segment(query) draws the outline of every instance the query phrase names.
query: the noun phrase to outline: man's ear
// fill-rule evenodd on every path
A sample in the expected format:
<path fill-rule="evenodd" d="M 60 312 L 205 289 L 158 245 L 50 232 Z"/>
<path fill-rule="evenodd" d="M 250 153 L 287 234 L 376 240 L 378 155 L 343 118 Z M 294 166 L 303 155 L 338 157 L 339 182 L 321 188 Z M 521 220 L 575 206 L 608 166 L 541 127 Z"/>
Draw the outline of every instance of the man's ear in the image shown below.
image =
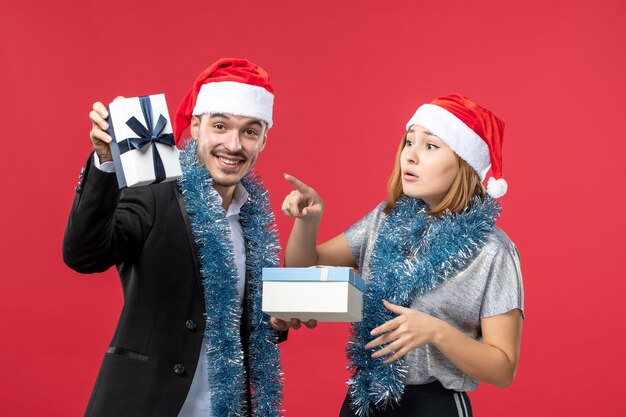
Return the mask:
<path fill-rule="evenodd" d="M 199 135 L 198 135 L 200 127 L 201 121 L 201 116 L 192 115 L 190 127 L 190 131 L 191 137 L 195 140 L 197 140 Z"/>
<path fill-rule="evenodd" d="M 267 131 L 266 131 L 263 136 L 263 138 L 261 142 L 259 152 L 263 151 L 267 142 Z"/>

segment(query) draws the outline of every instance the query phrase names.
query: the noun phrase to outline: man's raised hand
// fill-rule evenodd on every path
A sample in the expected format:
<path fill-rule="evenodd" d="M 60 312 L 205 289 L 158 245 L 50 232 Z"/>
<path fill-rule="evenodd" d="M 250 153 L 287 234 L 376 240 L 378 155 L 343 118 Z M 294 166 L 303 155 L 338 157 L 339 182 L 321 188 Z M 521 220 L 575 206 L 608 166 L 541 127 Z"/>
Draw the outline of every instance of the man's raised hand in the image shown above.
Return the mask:
<path fill-rule="evenodd" d="M 107 120 L 109 116 L 107 109 L 102 102 L 97 102 L 93 104 L 92 111 L 90 111 L 89 116 L 92 126 L 90 133 L 90 139 L 94 150 L 98 156 L 101 163 L 112 161 L 111 151 L 109 145 L 112 139 L 106 132 L 109 127 Z M 125 97 L 119 96 L 114 99 L 115 100 L 123 99 Z"/>

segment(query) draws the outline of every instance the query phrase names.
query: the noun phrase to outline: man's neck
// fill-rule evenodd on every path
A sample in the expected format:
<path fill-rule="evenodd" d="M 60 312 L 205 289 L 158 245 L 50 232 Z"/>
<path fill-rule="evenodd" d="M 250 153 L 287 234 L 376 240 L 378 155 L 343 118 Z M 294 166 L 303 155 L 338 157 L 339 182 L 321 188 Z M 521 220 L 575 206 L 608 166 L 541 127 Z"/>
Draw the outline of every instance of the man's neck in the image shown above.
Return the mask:
<path fill-rule="evenodd" d="M 227 210 L 232 201 L 236 185 L 230 186 L 223 186 L 214 184 L 213 186 L 214 188 L 222 198 L 222 209 Z"/>

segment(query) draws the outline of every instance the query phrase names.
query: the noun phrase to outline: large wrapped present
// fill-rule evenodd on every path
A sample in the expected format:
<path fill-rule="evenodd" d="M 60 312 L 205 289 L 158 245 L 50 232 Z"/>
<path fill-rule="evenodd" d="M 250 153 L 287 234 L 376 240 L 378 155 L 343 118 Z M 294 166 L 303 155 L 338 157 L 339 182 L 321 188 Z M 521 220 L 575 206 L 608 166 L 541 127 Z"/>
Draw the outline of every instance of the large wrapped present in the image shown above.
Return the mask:
<path fill-rule="evenodd" d="M 120 188 L 139 186 L 174 180 L 182 175 L 179 159 L 179 152 L 175 145 L 168 109 L 164 94 L 153 95 L 116 100 L 108 106 L 109 116 L 109 134 L 113 139 L 110 146 L 118 182 Z"/>
<path fill-rule="evenodd" d="M 362 320 L 363 293 L 366 287 L 364 281 L 352 268 L 344 267 L 323 267 L 304 268 L 263 268 L 263 287 L 262 310 L 269 315 L 286 321 L 295 318 L 305 321 L 312 319 L 322 322 L 357 322 Z"/>

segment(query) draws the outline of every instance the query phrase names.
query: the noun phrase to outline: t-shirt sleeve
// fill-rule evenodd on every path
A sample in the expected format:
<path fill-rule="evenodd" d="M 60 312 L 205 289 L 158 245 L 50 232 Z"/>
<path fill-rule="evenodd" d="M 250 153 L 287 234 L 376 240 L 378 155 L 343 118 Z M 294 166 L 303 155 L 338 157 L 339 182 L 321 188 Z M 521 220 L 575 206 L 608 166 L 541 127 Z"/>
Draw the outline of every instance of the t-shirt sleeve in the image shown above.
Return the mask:
<path fill-rule="evenodd" d="M 524 296 L 519 254 L 517 249 L 513 243 L 509 241 L 502 244 L 499 249 L 495 254 L 492 262 L 483 300 L 480 313 L 480 318 L 490 317 L 508 312 L 515 309 L 519 309 L 524 316 Z"/>
<path fill-rule="evenodd" d="M 365 251 L 365 246 L 367 242 L 368 231 L 370 230 L 376 211 L 380 208 L 377 208 L 366 215 L 354 224 L 344 231 L 344 235 L 350 248 L 355 263 L 361 270 L 362 264 L 362 258 Z"/>

